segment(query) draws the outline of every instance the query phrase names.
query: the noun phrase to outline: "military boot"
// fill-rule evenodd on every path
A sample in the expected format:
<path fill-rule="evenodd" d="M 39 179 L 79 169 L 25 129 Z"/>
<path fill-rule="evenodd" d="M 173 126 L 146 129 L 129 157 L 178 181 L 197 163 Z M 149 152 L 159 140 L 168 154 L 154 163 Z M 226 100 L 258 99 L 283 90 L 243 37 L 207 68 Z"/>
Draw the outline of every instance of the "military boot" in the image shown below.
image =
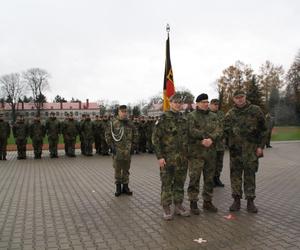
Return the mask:
<path fill-rule="evenodd" d="M 175 213 L 178 215 L 180 215 L 184 217 L 189 217 L 190 215 L 190 211 L 186 208 L 180 203 L 179 203 L 175 205 Z"/>
<path fill-rule="evenodd" d="M 115 195 L 116 197 L 120 196 L 122 192 L 121 191 L 121 185 L 122 184 L 118 183 L 116 185 L 116 190 Z"/>
<path fill-rule="evenodd" d="M 214 186 L 217 187 L 224 187 L 225 186 L 221 181 L 219 176 L 215 176 L 214 179 Z"/>
<path fill-rule="evenodd" d="M 172 220 L 173 218 L 170 207 L 169 205 L 164 205 L 166 206 L 163 206 L 164 213 L 163 214 L 163 219 L 167 221 Z"/>
<path fill-rule="evenodd" d="M 197 201 L 191 201 L 190 204 L 190 208 L 192 213 L 196 215 L 199 215 L 200 213 L 200 211 L 197 205 Z"/>
<path fill-rule="evenodd" d="M 210 212 L 214 212 L 214 213 L 218 211 L 218 210 L 212 203 L 212 201 L 203 201 L 203 210 Z"/>
<path fill-rule="evenodd" d="M 132 195 L 133 194 L 132 190 L 131 192 L 128 186 L 128 184 L 123 184 L 122 194 L 123 193 L 128 195 Z"/>
<path fill-rule="evenodd" d="M 247 211 L 251 213 L 257 213 L 258 211 L 258 210 L 254 203 L 254 199 L 252 198 L 248 198 L 247 201 Z"/>
<path fill-rule="evenodd" d="M 229 210 L 233 212 L 238 211 L 239 211 L 241 206 L 240 197 L 238 196 L 234 196 L 234 201 L 230 207 Z"/>

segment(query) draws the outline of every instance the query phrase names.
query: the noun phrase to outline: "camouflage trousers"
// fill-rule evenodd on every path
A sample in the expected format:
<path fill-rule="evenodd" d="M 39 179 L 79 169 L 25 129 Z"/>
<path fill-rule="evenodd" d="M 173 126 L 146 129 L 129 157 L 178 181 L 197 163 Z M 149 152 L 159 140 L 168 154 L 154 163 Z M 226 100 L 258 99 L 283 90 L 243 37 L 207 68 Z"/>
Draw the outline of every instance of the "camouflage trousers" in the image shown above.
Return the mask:
<path fill-rule="evenodd" d="M 84 141 L 83 136 L 80 136 L 80 144 L 81 154 L 85 155 L 86 154 L 85 149 Z"/>
<path fill-rule="evenodd" d="M 0 138 L 0 160 L 4 159 L 6 157 L 7 153 L 6 150 L 7 152 L 7 138 Z"/>
<path fill-rule="evenodd" d="M 101 137 L 98 135 L 94 135 L 95 145 L 96 153 L 99 154 L 101 153 Z"/>
<path fill-rule="evenodd" d="M 104 135 L 101 139 L 101 153 L 104 155 L 108 154 L 109 150 L 109 147 L 104 137 Z"/>
<path fill-rule="evenodd" d="M 204 180 L 202 196 L 204 201 L 211 201 L 213 196 L 213 190 L 214 184 L 213 179 L 215 175 L 215 167 L 216 155 L 216 151 L 207 151 L 202 157 L 196 158 L 190 158 L 188 163 L 190 180 L 188 188 L 188 196 L 190 201 L 197 201 L 199 200 L 198 196 L 200 187 L 200 179 L 203 171 L 203 180 Z"/>
<path fill-rule="evenodd" d="M 18 154 L 18 158 L 26 158 L 26 149 L 27 139 L 16 139 L 16 142 Z"/>
<path fill-rule="evenodd" d="M 126 159 L 116 159 L 115 155 L 114 157 L 113 155 L 113 163 L 115 180 L 115 184 L 128 184 L 129 182 L 129 178 L 130 172 L 129 172 L 131 161 L 130 157 Z"/>
<path fill-rule="evenodd" d="M 242 198 L 243 196 L 242 185 L 246 199 L 255 198 L 256 180 L 256 173 L 258 169 L 258 160 L 256 156 L 255 157 L 255 152 L 246 154 L 243 155 L 243 152 L 237 152 L 233 150 L 230 150 L 230 175 L 232 194 L 233 197 L 238 197 Z"/>
<path fill-rule="evenodd" d="M 92 155 L 93 153 L 93 138 L 85 138 L 84 141 L 84 151 L 86 155 Z"/>
<path fill-rule="evenodd" d="M 76 138 L 72 138 L 70 139 L 66 139 L 65 141 L 65 145 L 66 155 L 69 156 L 74 156 L 75 154 L 75 148 Z"/>
<path fill-rule="evenodd" d="M 34 156 L 37 157 L 41 156 L 42 152 L 43 143 L 43 139 L 32 139 L 32 144 L 34 151 Z"/>
<path fill-rule="evenodd" d="M 50 156 L 57 156 L 58 152 L 57 153 L 57 149 L 59 138 L 57 137 L 48 137 L 49 149 Z"/>
<path fill-rule="evenodd" d="M 216 164 L 215 175 L 216 177 L 220 177 L 223 167 L 223 161 L 224 155 L 224 151 L 217 151 L 216 154 Z"/>
<path fill-rule="evenodd" d="M 186 179 L 187 173 L 187 161 L 185 160 L 176 164 L 172 164 L 168 165 L 168 163 L 164 168 L 160 168 L 161 190 L 161 205 L 164 206 L 171 205 L 173 201 L 174 203 L 175 204 L 180 204 L 183 202 L 184 194 L 184 184 Z"/>

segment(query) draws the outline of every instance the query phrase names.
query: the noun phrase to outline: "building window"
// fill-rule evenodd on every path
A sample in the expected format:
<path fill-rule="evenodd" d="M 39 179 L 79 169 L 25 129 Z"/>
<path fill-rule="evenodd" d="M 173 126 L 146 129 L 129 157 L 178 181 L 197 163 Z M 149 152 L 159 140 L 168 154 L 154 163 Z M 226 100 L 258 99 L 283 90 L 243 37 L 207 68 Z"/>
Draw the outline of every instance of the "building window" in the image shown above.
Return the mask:
<path fill-rule="evenodd" d="M 75 114 L 75 116 L 78 116 L 78 111 L 76 111 Z"/>
<path fill-rule="evenodd" d="M 31 112 L 31 116 L 33 117 L 34 116 L 34 112 Z"/>
<path fill-rule="evenodd" d="M 45 112 L 45 116 L 49 117 L 48 116 L 48 112 Z"/>
<path fill-rule="evenodd" d="M 58 112 L 56 112 L 56 116 L 59 116 L 61 114 Z"/>

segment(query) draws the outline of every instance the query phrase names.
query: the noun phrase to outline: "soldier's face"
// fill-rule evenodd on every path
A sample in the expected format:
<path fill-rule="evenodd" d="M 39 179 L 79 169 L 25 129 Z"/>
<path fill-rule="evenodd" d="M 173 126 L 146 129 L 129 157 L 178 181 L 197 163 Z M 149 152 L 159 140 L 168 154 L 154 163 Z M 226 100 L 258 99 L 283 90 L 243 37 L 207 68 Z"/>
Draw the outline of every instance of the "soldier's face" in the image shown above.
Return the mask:
<path fill-rule="evenodd" d="M 118 117 L 119 115 L 120 119 L 126 119 L 127 117 L 127 110 L 125 109 L 120 109 L 118 112 Z"/>
<path fill-rule="evenodd" d="M 204 100 L 202 101 L 196 103 L 198 104 L 196 104 L 199 109 L 204 110 L 208 110 L 209 104 L 208 100 Z"/>
<path fill-rule="evenodd" d="M 182 104 L 181 102 L 170 102 L 170 106 L 171 110 L 176 111 L 174 112 L 179 112 L 181 110 Z"/>
<path fill-rule="evenodd" d="M 244 95 L 240 95 L 235 97 L 234 96 L 233 100 L 236 106 L 239 107 L 243 107 L 246 103 L 246 96 Z"/>
<path fill-rule="evenodd" d="M 211 103 L 209 106 L 210 110 L 213 111 L 217 111 L 219 109 L 219 105 L 214 103 Z"/>

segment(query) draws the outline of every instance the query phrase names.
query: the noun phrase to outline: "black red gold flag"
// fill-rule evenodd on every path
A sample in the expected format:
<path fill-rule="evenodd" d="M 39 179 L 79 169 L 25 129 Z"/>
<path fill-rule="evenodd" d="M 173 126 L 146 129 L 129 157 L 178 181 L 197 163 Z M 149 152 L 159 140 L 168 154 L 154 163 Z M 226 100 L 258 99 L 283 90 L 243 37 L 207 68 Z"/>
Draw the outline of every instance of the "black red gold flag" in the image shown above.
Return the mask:
<path fill-rule="evenodd" d="M 170 53 L 170 47 L 169 34 L 168 32 L 168 37 L 166 43 L 166 51 L 165 70 L 164 78 L 163 93 L 163 111 L 166 111 L 170 109 L 170 104 L 169 99 L 175 92 L 175 88 L 173 78 L 173 73 L 171 64 Z"/>

